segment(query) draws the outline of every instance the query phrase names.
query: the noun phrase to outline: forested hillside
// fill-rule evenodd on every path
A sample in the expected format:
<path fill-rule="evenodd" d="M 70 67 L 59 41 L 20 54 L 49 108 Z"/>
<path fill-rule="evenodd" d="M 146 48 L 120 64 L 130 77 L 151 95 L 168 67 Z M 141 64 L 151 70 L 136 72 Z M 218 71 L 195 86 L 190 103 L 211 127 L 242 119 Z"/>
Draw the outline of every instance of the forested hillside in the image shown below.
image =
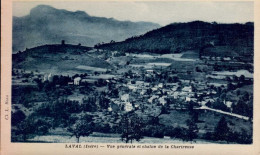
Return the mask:
<path fill-rule="evenodd" d="M 177 53 L 189 50 L 199 49 L 198 51 L 207 47 L 219 47 L 223 48 L 228 51 L 234 51 L 238 53 L 248 52 L 251 53 L 253 52 L 253 38 L 254 28 L 253 23 L 239 24 L 226 24 L 210 23 L 199 21 L 193 21 L 195 22 L 183 23 L 174 23 L 158 29 L 149 32 L 143 35 L 132 37 L 122 42 L 118 42 L 99 45 L 101 44 L 96 45 L 95 47 L 103 49 L 130 52 L 141 52 L 164 53 Z M 223 50 L 220 51 L 223 52 Z"/>

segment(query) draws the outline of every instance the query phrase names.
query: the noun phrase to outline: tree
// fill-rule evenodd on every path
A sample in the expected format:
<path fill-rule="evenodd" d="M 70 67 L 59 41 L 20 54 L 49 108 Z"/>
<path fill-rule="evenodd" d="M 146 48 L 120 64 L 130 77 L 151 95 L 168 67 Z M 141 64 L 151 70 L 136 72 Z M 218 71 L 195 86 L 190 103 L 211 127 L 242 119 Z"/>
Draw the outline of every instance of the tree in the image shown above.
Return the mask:
<path fill-rule="evenodd" d="M 223 102 L 226 98 L 226 93 L 222 93 L 220 96 L 220 98 Z"/>
<path fill-rule="evenodd" d="M 235 75 L 233 75 L 233 81 L 238 82 L 239 78 Z"/>
<path fill-rule="evenodd" d="M 104 123 L 97 123 L 99 124 L 95 124 L 95 132 L 110 133 L 111 131 L 111 126 L 107 123 L 102 124 Z"/>
<path fill-rule="evenodd" d="M 35 130 L 35 134 L 40 135 L 44 135 L 48 133 L 49 129 L 51 126 L 49 122 L 43 119 L 38 119 L 38 120 L 34 122 Z"/>
<path fill-rule="evenodd" d="M 228 124 L 225 118 L 226 117 L 222 117 L 218 123 L 216 127 L 214 132 L 214 136 L 216 140 L 224 140 L 228 142 L 228 139 L 230 130 L 228 126 Z"/>
<path fill-rule="evenodd" d="M 73 125 L 68 128 L 68 131 L 72 133 L 72 136 L 75 136 L 77 139 L 77 143 L 79 143 L 80 137 L 88 136 L 93 132 L 94 124 L 92 121 L 92 117 L 88 115 L 86 115 L 77 120 L 76 121 Z"/>
<path fill-rule="evenodd" d="M 195 110 L 194 112 L 193 110 L 192 117 L 192 121 L 197 122 L 198 122 L 199 118 L 199 112 Z"/>
<path fill-rule="evenodd" d="M 239 143 L 246 144 L 252 144 L 252 134 L 249 134 L 246 130 L 242 129 L 240 134 L 239 134 L 237 139 L 239 140 Z"/>
<path fill-rule="evenodd" d="M 131 125 L 133 129 L 134 133 L 131 135 L 131 139 L 134 139 L 137 141 L 140 141 L 143 137 L 143 120 L 139 117 L 137 115 L 133 115 L 135 116 L 131 117 Z M 132 144 L 132 140 L 131 141 Z"/>
<path fill-rule="evenodd" d="M 50 121 L 49 123 L 48 118 L 45 117 L 44 119 L 38 117 L 34 114 L 30 115 L 27 118 L 20 122 L 16 125 L 16 129 L 14 130 L 15 134 L 23 136 L 22 137 L 22 141 L 26 142 L 25 141 L 28 139 L 28 135 L 31 138 L 37 135 L 45 135 L 49 130 L 51 126 Z"/>
<path fill-rule="evenodd" d="M 242 75 L 239 77 L 239 80 L 242 84 L 245 80 L 245 77 L 246 76 Z"/>
<path fill-rule="evenodd" d="M 230 82 L 228 82 L 227 86 L 227 90 L 234 90 L 235 89 L 235 85 L 234 85 Z"/>
<path fill-rule="evenodd" d="M 110 106 L 109 105 L 110 100 L 104 96 L 102 95 L 100 95 L 99 100 L 99 105 L 100 109 L 106 109 Z"/>
<path fill-rule="evenodd" d="M 119 93 L 118 89 L 114 88 L 111 90 L 111 97 L 118 98 L 119 97 Z"/>
<path fill-rule="evenodd" d="M 188 105 L 188 109 L 190 114 L 193 114 L 194 108 L 194 102 L 192 101 L 190 101 Z"/>
<path fill-rule="evenodd" d="M 158 125 L 154 125 L 147 123 L 149 124 L 145 126 L 144 133 L 145 136 L 160 138 L 163 138 L 167 131 L 166 132 L 165 127 L 164 125 L 160 125 L 156 124 Z"/>
<path fill-rule="evenodd" d="M 226 78 L 226 81 L 231 82 L 233 81 L 231 79 L 228 75 Z"/>
<path fill-rule="evenodd" d="M 82 103 L 81 107 L 83 111 L 93 112 L 97 111 L 97 107 L 98 108 L 96 104 L 96 97 L 91 96 L 87 98 L 84 98 L 82 99 Z"/>
<path fill-rule="evenodd" d="M 34 121 L 31 119 L 28 118 L 18 124 L 17 127 L 17 133 L 18 135 L 22 135 L 23 141 L 26 141 L 27 137 L 28 138 L 27 136 L 30 134 L 34 134 L 36 130 L 35 130 L 36 128 L 33 123 Z"/>
<path fill-rule="evenodd" d="M 232 104 L 232 107 L 233 111 L 232 112 L 236 113 L 241 115 L 250 116 L 253 114 L 252 109 L 247 102 L 247 101 L 244 100 L 240 98 L 236 104 L 234 104 L 236 103 Z M 249 104 L 252 105 L 252 104 L 253 103 Z"/>
<path fill-rule="evenodd" d="M 128 143 L 130 140 L 132 144 L 132 140 L 140 141 L 143 137 L 143 120 L 135 114 L 131 116 L 128 115 L 130 114 L 124 114 L 122 118 L 120 124 L 120 125 L 122 128 L 121 140 L 127 143 Z"/>
<path fill-rule="evenodd" d="M 161 106 L 161 110 L 160 115 L 165 114 L 169 114 L 170 112 L 168 111 L 169 107 L 169 106 L 166 102 L 166 104 Z"/>
<path fill-rule="evenodd" d="M 194 121 L 190 120 L 187 120 L 186 123 L 188 127 L 188 131 L 187 129 L 184 133 L 183 140 L 187 141 L 191 141 L 192 143 L 193 139 L 194 139 L 198 137 L 198 129 L 197 125 Z"/>
<path fill-rule="evenodd" d="M 196 69 L 196 72 L 203 72 L 201 70 L 198 66 L 194 69 Z"/>
<path fill-rule="evenodd" d="M 167 105 L 173 105 L 175 109 L 178 107 L 178 103 L 177 100 L 176 100 L 172 97 L 168 97 L 170 98 L 166 98 Z"/>
<path fill-rule="evenodd" d="M 159 117 L 160 113 L 158 116 L 150 116 L 150 119 L 148 120 L 148 124 L 155 125 L 160 125 L 159 121 Z"/>
<path fill-rule="evenodd" d="M 180 127 L 177 127 L 173 129 L 170 134 L 171 138 L 182 138 L 183 137 L 183 133 L 184 129 Z"/>
<path fill-rule="evenodd" d="M 229 108 L 225 105 L 223 101 L 222 101 L 218 98 L 216 101 L 211 104 L 211 108 L 218 109 L 224 111 L 229 111 Z"/>
<path fill-rule="evenodd" d="M 246 102 L 247 101 L 249 100 L 249 96 L 250 96 L 248 92 L 245 92 L 242 97 L 242 100 Z"/>
<path fill-rule="evenodd" d="M 17 111 L 13 113 L 12 112 L 12 117 L 11 122 L 12 126 L 14 126 L 24 120 L 26 117 L 23 111 L 19 110 Z"/>
<path fill-rule="evenodd" d="M 132 134 L 131 128 L 130 127 L 130 123 L 129 123 L 130 121 L 128 116 L 127 114 L 123 116 L 121 122 L 120 122 L 122 129 L 121 140 L 126 142 L 127 143 L 129 142 L 130 138 L 130 134 Z"/>

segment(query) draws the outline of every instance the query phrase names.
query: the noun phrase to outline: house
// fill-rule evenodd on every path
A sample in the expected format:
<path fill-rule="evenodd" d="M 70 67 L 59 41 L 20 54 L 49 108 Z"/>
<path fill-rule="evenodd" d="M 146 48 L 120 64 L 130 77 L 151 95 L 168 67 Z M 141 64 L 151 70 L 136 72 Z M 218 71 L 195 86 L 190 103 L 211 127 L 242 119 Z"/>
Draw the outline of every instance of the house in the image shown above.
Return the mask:
<path fill-rule="evenodd" d="M 185 101 L 187 102 L 191 101 L 191 98 L 190 97 L 186 97 Z"/>
<path fill-rule="evenodd" d="M 144 81 L 136 81 L 136 85 L 139 86 L 144 86 Z"/>
<path fill-rule="evenodd" d="M 149 101 L 147 102 L 152 103 L 154 99 L 158 98 L 159 96 L 154 95 L 147 100 Z"/>
<path fill-rule="evenodd" d="M 43 81 L 47 81 L 51 82 L 53 79 L 53 75 L 51 73 L 49 74 L 44 75 L 43 80 Z"/>
<path fill-rule="evenodd" d="M 152 74 L 154 71 L 155 70 L 146 70 L 147 73 Z"/>
<path fill-rule="evenodd" d="M 234 102 L 228 101 L 224 101 L 226 100 L 223 101 L 225 105 L 229 108 L 231 108 L 231 107 L 233 103 Z"/>
<path fill-rule="evenodd" d="M 180 98 L 179 97 L 179 92 L 177 91 L 176 90 L 173 94 L 174 99 Z"/>
<path fill-rule="evenodd" d="M 165 100 L 165 97 L 161 97 L 160 99 L 159 97 L 159 102 L 163 105 L 164 105 L 168 102 Z"/>
<path fill-rule="evenodd" d="M 81 80 L 81 77 L 76 77 L 74 80 L 74 85 L 79 85 Z"/>
<path fill-rule="evenodd" d="M 194 101 L 192 102 L 197 102 L 197 99 L 193 97 L 191 97 L 190 95 L 186 97 L 185 100 L 187 102 Z"/>
<path fill-rule="evenodd" d="M 163 84 L 161 83 L 159 83 L 158 86 L 159 88 L 163 88 Z"/>
<path fill-rule="evenodd" d="M 139 87 L 137 87 L 134 85 L 127 85 L 128 88 L 134 91 L 138 88 Z"/>
<path fill-rule="evenodd" d="M 146 82 L 144 84 L 145 87 L 149 87 L 150 85 L 150 83 Z"/>
<path fill-rule="evenodd" d="M 144 95 L 147 91 L 145 89 L 141 89 L 140 95 Z"/>
<path fill-rule="evenodd" d="M 50 81 L 50 83 L 53 79 L 53 75 L 50 73 L 48 76 L 48 81 Z"/>
<path fill-rule="evenodd" d="M 229 57 L 224 57 L 223 59 L 226 61 L 230 61 L 232 59 Z"/>
<path fill-rule="evenodd" d="M 202 103 L 204 100 L 205 104 L 209 102 L 212 103 L 216 102 L 215 101 L 214 99 L 207 97 L 203 98 L 203 99 Z"/>
<path fill-rule="evenodd" d="M 125 112 L 126 111 L 132 111 L 133 109 L 133 107 L 131 103 L 130 102 L 126 102 L 124 105 Z"/>
<path fill-rule="evenodd" d="M 192 92 L 192 87 L 190 86 L 186 86 L 181 90 L 184 92 Z"/>
<path fill-rule="evenodd" d="M 157 91 L 159 89 L 157 87 L 153 87 L 152 89 L 151 87 L 152 91 Z"/>
<path fill-rule="evenodd" d="M 120 97 L 121 101 L 125 102 L 129 102 L 129 94 L 125 94 Z"/>
<path fill-rule="evenodd" d="M 48 81 L 48 76 L 46 75 L 44 75 L 43 80 L 43 82 Z"/>

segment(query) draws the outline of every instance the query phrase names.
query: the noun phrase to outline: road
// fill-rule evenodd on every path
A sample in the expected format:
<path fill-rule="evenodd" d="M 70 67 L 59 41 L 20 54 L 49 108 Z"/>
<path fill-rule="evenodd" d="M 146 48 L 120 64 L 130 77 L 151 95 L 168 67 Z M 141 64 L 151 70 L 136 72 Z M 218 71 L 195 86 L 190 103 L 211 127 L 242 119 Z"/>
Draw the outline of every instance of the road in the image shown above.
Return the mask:
<path fill-rule="evenodd" d="M 249 117 L 244 116 L 237 114 L 232 113 L 223 111 L 221 110 L 213 109 L 206 106 L 202 106 L 198 108 L 195 109 L 202 109 L 209 110 L 224 114 L 236 117 L 241 119 L 248 120 L 249 120 Z"/>

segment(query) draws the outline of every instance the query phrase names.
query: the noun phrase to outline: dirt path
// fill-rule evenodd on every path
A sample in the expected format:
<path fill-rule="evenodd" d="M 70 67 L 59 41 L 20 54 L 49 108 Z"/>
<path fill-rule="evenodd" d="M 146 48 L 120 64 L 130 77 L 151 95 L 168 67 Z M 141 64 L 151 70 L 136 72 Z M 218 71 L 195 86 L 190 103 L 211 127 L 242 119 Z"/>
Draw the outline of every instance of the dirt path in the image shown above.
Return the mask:
<path fill-rule="evenodd" d="M 244 116 L 237 114 L 232 113 L 223 111 L 221 110 L 213 109 L 206 106 L 202 106 L 202 107 L 196 109 L 202 109 L 209 110 L 224 114 L 236 117 L 241 119 L 248 120 L 249 120 L 249 117 Z"/>

